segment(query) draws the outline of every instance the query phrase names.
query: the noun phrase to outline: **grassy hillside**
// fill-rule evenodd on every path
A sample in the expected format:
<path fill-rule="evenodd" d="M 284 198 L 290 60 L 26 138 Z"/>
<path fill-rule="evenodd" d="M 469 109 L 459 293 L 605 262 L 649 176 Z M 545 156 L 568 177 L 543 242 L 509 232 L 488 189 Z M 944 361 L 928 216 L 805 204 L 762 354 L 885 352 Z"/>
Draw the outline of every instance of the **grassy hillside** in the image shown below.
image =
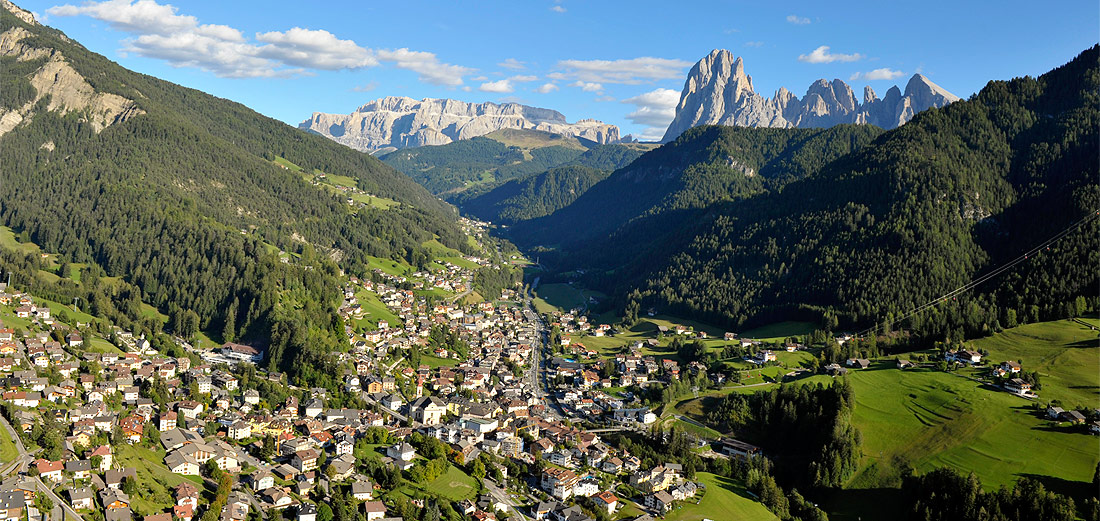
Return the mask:
<path fill-rule="evenodd" d="M 1100 339 L 1096 328 L 1100 328 L 1097 319 L 1075 319 L 1029 324 L 1006 330 L 991 336 L 971 341 L 973 348 L 987 351 L 986 359 L 991 365 L 1006 361 L 1020 361 L 1024 370 L 1040 372 L 1042 389 L 1038 391 L 1043 403 L 1058 399 L 1066 408 L 1100 408 Z M 963 370 L 967 374 L 985 374 L 987 369 Z"/>
<path fill-rule="evenodd" d="M 993 490 L 1025 476 L 1036 479 L 1055 492 L 1070 495 L 1080 502 L 1090 492 L 1092 475 L 1100 458 L 1096 438 L 1077 428 L 1050 424 L 1030 402 L 957 375 L 920 369 L 899 371 L 892 361 L 877 362 L 868 370 L 856 371 L 850 376 L 855 396 L 852 421 L 862 434 L 862 467 L 842 490 L 830 495 L 830 519 L 892 519 L 901 513 L 896 491 L 904 468 L 911 468 L 921 473 L 943 466 L 978 475 L 987 490 Z"/>
<path fill-rule="evenodd" d="M 432 192 L 460 206 L 466 202 L 510 181 L 541 173 L 556 167 L 569 166 L 582 166 L 609 171 L 624 166 L 650 148 L 651 145 L 629 144 L 599 145 L 591 141 L 533 130 L 503 129 L 482 136 L 438 146 L 429 146 L 400 150 L 381 156 L 384 162 L 403 172 Z"/>

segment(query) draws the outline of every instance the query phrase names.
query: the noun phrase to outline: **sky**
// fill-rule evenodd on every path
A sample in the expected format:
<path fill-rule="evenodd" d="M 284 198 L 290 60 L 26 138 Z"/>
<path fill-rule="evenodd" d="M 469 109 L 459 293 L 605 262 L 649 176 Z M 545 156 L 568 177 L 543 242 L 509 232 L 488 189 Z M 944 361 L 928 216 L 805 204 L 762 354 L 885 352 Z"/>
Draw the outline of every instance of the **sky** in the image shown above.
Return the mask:
<path fill-rule="evenodd" d="M 1100 41 L 1100 2 L 1071 0 L 1052 6 L 1031 1 L 809 2 L 507 0 L 374 2 L 369 0 L 320 2 L 161 0 L 55 1 L 19 0 L 15 3 L 86 46 L 128 68 L 243 103 L 254 110 L 295 126 L 315 112 L 346 113 L 383 96 L 450 98 L 471 102 L 514 102 L 561 111 L 570 122 L 589 117 L 620 126 L 621 134 L 658 140 L 670 122 L 690 67 L 713 49 L 728 49 L 742 58 L 757 92 L 769 97 L 782 86 L 801 96 L 814 80 L 841 78 L 858 94 L 869 84 L 881 97 L 891 85 L 903 86 L 917 72 L 962 98 L 970 97 L 990 80 L 1043 74 Z"/>

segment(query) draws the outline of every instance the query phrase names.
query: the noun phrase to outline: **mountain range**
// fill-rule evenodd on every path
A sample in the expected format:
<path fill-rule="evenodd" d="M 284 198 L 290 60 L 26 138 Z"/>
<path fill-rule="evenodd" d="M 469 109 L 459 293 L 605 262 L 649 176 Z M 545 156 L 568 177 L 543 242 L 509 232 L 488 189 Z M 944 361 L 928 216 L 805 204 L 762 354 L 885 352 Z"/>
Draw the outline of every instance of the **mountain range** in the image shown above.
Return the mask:
<path fill-rule="evenodd" d="M 530 129 L 589 140 L 601 144 L 617 142 L 619 138 L 619 127 L 588 119 L 569 124 L 563 114 L 554 110 L 527 106 L 516 103 L 469 103 L 451 99 L 437 99 L 427 98 L 420 100 L 404 97 L 384 97 L 363 105 L 350 114 L 314 113 L 311 118 L 301 123 L 299 127 L 319 134 L 360 151 L 375 153 L 383 153 L 405 148 L 432 145 L 440 145 L 484 135 L 500 129 Z"/>
<path fill-rule="evenodd" d="M 821 78 L 811 85 L 801 99 L 783 87 L 770 99 L 755 92 L 751 77 L 745 73 L 743 60 L 727 50 L 716 49 L 693 66 L 685 82 L 675 115 L 662 140 L 667 143 L 694 126 L 713 124 L 732 126 L 794 128 L 826 127 L 846 123 L 871 124 L 887 129 L 895 128 L 907 122 L 918 112 L 931 108 L 944 106 L 960 99 L 920 74 L 915 74 L 907 84 L 903 94 L 895 85 L 880 100 L 870 86 L 865 87 L 862 104 L 857 100 L 851 88 L 843 80 L 835 79 L 831 82 Z"/>
<path fill-rule="evenodd" d="M 1096 288 L 1100 266 L 1097 219 L 1086 219 L 1100 208 L 1099 170 L 1096 162 L 1100 47 L 1092 47 L 1067 64 L 1041 76 L 991 82 L 971 99 L 919 112 L 908 123 L 887 132 L 871 125 L 840 125 L 819 129 L 761 128 L 704 125 L 692 128 L 595 184 L 569 204 L 548 215 L 515 223 L 508 231 L 513 242 L 539 254 L 551 271 L 543 283 L 581 275 L 581 282 L 609 294 L 621 309 L 637 309 L 638 304 L 735 328 L 796 317 L 821 323 L 829 314 L 847 324 L 866 324 L 900 315 L 990 271 L 1063 230 L 1078 230 L 1039 255 L 929 313 L 901 325 L 939 339 L 985 334 L 1001 320 L 1027 315 L 1031 321 L 1066 317 L 1067 302 Z"/>

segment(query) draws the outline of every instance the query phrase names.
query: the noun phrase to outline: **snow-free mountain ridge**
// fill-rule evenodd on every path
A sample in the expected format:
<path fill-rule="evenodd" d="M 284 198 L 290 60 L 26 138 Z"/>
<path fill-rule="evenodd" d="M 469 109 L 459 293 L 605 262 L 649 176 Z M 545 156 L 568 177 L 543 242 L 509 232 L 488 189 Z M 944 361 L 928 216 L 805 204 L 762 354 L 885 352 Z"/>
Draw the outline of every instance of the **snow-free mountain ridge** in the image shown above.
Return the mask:
<path fill-rule="evenodd" d="M 619 141 L 619 130 L 616 126 L 589 119 L 568 123 L 564 115 L 554 110 L 527 106 L 516 103 L 470 103 L 449 99 L 426 98 L 421 100 L 404 97 L 384 97 L 362 106 L 350 114 L 314 113 L 311 118 L 301 123 L 300 128 L 315 132 L 348 146 L 364 152 L 381 153 L 403 148 L 430 145 L 441 145 L 486 134 L 505 128 L 531 129 L 586 139 L 603 145 Z"/>
<path fill-rule="evenodd" d="M 914 74 L 906 86 L 904 93 L 896 86 L 891 87 L 883 98 L 879 98 L 869 86 L 865 88 L 862 103 L 858 101 L 850 87 L 840 79 L 829 81 L 821 79 L 810 85 L 805 96 L 801 99 L 785 88 L 780 88 L 771 99 L 754 92 L 751 76 L 745 73 L 743 60 L 727 50 L 716 49 L 695 64 L 688 75 L 673 119 L 661 142 L 669 142 L 691 127 L 708 124 L 735 126 L 796 128 L 825 127 L 846 123 L 860 123 L 871 124 L 887 129 L 895 128 L 910 120 L 916 113 L 929 108 L 944 106 L 960 99 L 920 74 Z"/>

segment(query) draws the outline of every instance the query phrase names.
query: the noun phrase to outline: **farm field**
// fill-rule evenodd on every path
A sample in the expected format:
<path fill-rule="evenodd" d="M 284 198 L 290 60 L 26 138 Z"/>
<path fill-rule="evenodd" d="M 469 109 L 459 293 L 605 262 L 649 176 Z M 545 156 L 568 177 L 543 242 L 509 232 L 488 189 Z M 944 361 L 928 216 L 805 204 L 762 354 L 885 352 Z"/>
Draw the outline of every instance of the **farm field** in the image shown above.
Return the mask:
<path fill-rule="evenodd" d="M 1008 484 L 1023 476 L 1036 476 L 1054 490 L 1064 482 L 1090 482 L 1100 456 L 1096 439 L 1082 428 L 1052 425 L 1033 407 L 1034 403 L 957 375 L 922 369 L 899 371 L 891 361 L 878 361 L 867 370 L 855 371 L 850 376 L 854 391 L 853 423 L 862 433 L 864 455 L 861 469 L 848 485 L 849 489 L 897 487 L 899 467 L 907 465 L 921 473 L 945 465 L 965 473 L 975 472 L 989 491 Z"/>
<path fill-rule="evenodd" d="M 1038 392 L 1041 402 L 1046 403 L 1052 400 L 1060 401 L 1063 407 L 1083 407 L 1091 409 L 1100 407 L 1100 344 L 1096 331 L 1072 320 L 1061 320 L 1023 325 L 971 342 L 974 348 L 988 351 L 987 365 L 998 364 L 1006 360 L 1020 361 L 1024 371 L 1039 371 L 1042 388 Z M 972 372 L 984 374 L 988 369 L 979 369 Z"/>
<path fill-rule="evenodd" d="M 401 320 L 381 302 L 376 294 L 372 292 L 361 289 L 356 292 L 356 297 L 364 312 L 364 317 L 356 322 L 360 325 L 365 326 L 370 325 L 369 329 L 377 329 L 377 324 L 379 320 L 386 320 L 393 326 L 402 324 Z"/>
<path fill-rule="evenodd" d="M 731 479 L 708 473 L 701 472 L 696 474 L 696 480 L 706 485 L 706 493 L 697 506 L 689 501 L 680 502 L 678 507 L 665 515 L 666 521 L 696 521 L 704 519 L 718 520 L 761 521 L 773 520 L 777 518 L 760 503 L 752 499 L 746 490 Z"/>

